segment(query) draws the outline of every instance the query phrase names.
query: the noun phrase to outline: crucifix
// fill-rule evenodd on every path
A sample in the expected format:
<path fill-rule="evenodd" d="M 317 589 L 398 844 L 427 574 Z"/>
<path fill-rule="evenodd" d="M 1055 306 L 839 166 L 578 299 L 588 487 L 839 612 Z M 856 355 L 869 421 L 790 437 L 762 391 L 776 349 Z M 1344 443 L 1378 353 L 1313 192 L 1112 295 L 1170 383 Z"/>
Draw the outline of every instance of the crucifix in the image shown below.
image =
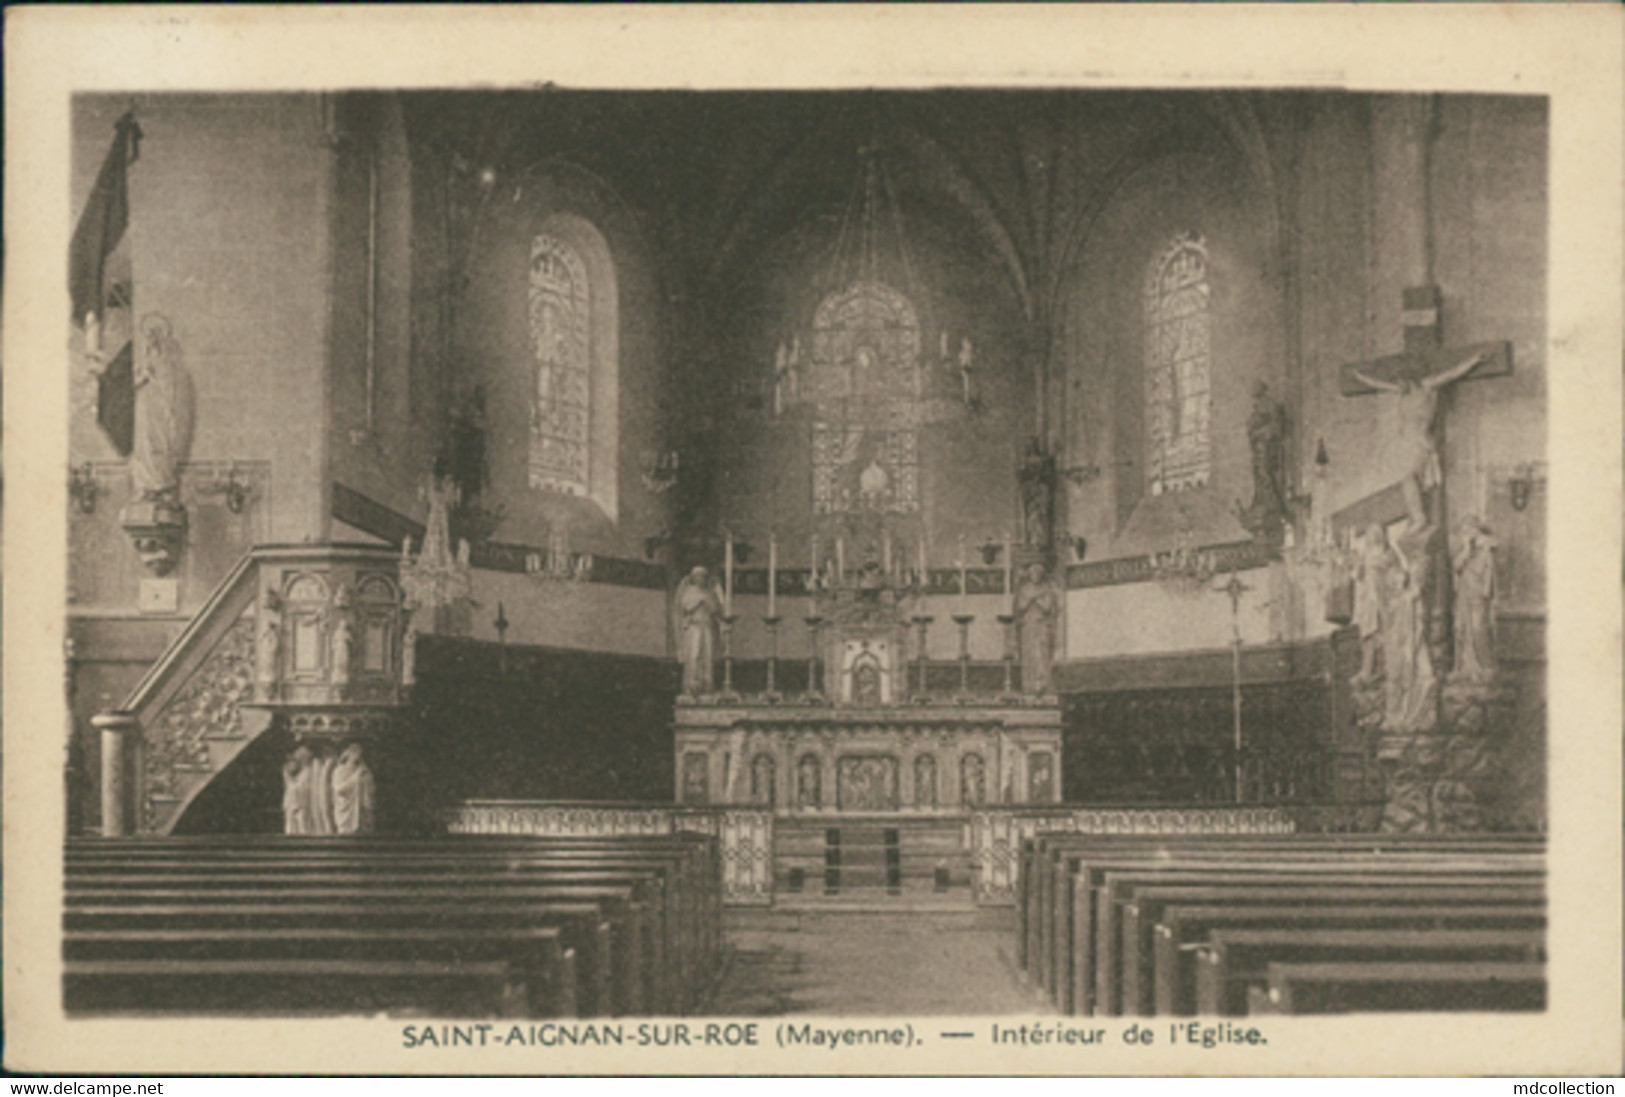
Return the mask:
<path fill-rule="evenodd" d="M 1509 375 L 1512 371 L 1511 344 L 1504 341 L 1452 347 L 1443 346 L 1440 322 L 1440 289 L 1428 283 L 1403 290 L 1404 352 L 1364 362 L 1345 364 L 1341 370 L 1341 390 L 1344 396 L 1355 397 L 1378 394 L 1395 402 L 1398 437 L 1384 441 L 1401 452 L 1405 467 L 1398 485 L 1404 509 L 1401 513 L 1383 515 L 1384 524 L 1405 516 L 1414 528 L 1448 529 L 1444 470 L 1446 390 L 1458 381 Z M 1433 570 L 1441 579 L 1433 584 L 1428 599 L 1429 640 L 1438 665 L 1448 665 L 1451 596 L 1447 565 Z"/>

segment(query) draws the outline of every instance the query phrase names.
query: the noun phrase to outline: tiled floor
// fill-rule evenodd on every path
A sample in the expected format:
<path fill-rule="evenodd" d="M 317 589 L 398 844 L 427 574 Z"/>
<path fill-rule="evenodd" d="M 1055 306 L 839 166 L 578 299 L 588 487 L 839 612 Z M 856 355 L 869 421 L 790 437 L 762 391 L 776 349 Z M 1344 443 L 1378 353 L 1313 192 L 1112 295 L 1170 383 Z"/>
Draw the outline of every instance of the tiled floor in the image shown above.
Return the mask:
<path fill-rule="evenodd" d="M 785 921 L 783 926 L 730 928 L 728 965 L 706 1012 L 720 1016 L 774 1016 L 812 1014 L 834 1016 L 1024 1014 L 1053 1012 L 1042 994 L 1021 982 L 1012 960 L 1013 930 L 992 929 L 965 918 L 902 912 L 881 914 L 851 913 Z"/>

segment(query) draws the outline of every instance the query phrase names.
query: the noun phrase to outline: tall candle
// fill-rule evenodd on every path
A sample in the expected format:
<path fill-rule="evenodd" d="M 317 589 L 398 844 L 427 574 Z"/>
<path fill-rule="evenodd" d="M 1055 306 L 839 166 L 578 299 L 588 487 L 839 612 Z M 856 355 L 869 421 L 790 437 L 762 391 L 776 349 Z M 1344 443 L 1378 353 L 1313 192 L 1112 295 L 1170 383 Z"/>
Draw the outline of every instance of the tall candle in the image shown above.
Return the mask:
<path fill-rule="evenodd" d="M 819 578 L 819 539 L 815 532 L 811 539 L 811 560 L 808 591 L 816 591 Z"/>
<path fill-rule="evenodd" d="M 882 535 L 882 564 L 885 575 L 889 578 L 892 573 L 894 564 L 892 550 L 892 541 L 889 528 L 883 528 Z"/>
<path fill-rule="evenodd" d="M 768 574 L 768 614 L 770 618 L 776 616 L 776 591 L 777 559 L 776 536 L 770 532 Z"/>
<path fill-rule="evenodd" d="M 925 538 L 923 533 L 918 544 L 918 580 L 922 594 L 927 592 L 929 587 L 929 574 L 927 562 L 927 554 Z"/>
<path fill-rule="evenodd" d="M 961 534 L 958 540 L 958 557 L 960 596 L 960 611 L 962 615 L 967 611 L 967 574 L 966 543 L 965 536 Z"/>
<path fill-rule="evenodd" d="M 1005 544 L 1005 581 L 1006 591 L 1011 599 L 1012 615 L 1014 612 L 1014 589 L 1013 580 L 1014 558 L 1013 542 L 1007 537 Z"/>
<path fill-rule="evenodd" d="M 726 532 L 725 537 L 724 616 L 731 616 L 733 609 L 734 559 L 734 547 L 731 532 Z"/>
<path fill-rule="evenodd" d="M 844 537 L 838 536 L 836 540 L 836 583 L 839 584 L 843 581 L 845 572 Z"/>

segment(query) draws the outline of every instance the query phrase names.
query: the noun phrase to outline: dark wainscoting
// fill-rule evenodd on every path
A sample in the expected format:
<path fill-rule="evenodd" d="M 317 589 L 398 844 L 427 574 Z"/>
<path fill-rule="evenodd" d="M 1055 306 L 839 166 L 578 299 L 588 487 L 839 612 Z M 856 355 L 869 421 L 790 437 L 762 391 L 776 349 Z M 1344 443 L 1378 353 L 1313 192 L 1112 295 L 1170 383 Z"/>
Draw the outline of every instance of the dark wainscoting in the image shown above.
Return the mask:
<path fill-rule="evenodd" d="M 1223 650 L 1086 661 L 1057 668 L 1064 723 L 1064 796 L 1068 802 L 1231 802 L 1236 798 L 1232 653 Z M 1326 801 L 1362 798 L 1364 759 L 1355 742 L 1335 670 L 1344 645 L 1334 638 L 1293 645 L 1273 645 L 1244 649 L 1241 662 L 1242 768 L 1243 799 L 1251 802 Z"/>
<path fill-rule="evenodd" d="M 416 685 L 392 753 L 396 764 L 394 795 L 403 811 L 395 820 L 404 830 L 432 826 L 439 810 L 465 798 L 667 801 L 674 795 L 672 715 L 681 674 L 672 660 L 546 648 L 508 646 L 456 638 L 426 636 L 419 638 Z"/>

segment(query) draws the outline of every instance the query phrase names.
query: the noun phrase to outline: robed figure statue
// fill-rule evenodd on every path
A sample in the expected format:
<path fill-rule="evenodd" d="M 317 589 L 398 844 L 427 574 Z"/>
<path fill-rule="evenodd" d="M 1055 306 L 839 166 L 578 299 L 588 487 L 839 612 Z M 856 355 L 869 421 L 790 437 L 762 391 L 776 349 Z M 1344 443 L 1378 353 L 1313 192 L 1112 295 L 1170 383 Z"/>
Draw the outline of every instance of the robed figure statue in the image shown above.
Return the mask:
<path fill-rule="evenodd" d="M 1023 692 L 1030 696 L 1043 696 L 1053 692 L 1052 672 L 1055 643 L 1055 630 L 1059 607 L 1059 598 L 1043 564 L 1034 562 L 1027 565 L 1018 584 L 1014 603 L 1018 637 Z"/>
<path fill-rule="evenodd" d="M 684 696 L 697 697 L 714 692 L 714 667 L 718 621 L 722 613 L 722 602 L 706 568 L 697 565 L 679 584 L 675 598 L 679 654 L 683 672 L 682 689 Z"/>

